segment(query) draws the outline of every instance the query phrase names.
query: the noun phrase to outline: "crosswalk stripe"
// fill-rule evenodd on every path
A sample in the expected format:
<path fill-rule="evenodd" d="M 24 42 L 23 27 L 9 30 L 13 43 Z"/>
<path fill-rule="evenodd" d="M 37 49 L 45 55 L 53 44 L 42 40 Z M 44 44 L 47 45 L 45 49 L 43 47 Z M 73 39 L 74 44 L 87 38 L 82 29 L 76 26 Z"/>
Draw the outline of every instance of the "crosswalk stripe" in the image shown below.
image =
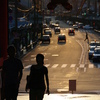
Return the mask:
<path fill-rule="evenodd" d="M 77 67 L 77 71 L 79 68 L 86 68 L 85 65 L 87 64 L 79 64 L 79 66 L 75 66 L 78 64 L 72 64 L 68 67 L 73 68 Z M 53 68 L 57 68 L 59 64 L 54 64 L 51 66 L 51 64 L 44 64 L 46 67 Z M 61 68 L 65 68 L 69 65 L 67 64 L 63 64 L 59 67 Z M 88 64 L 87 67 L 90 68 L 94 68 L 94 64 Z M 28 65 L 23 68 L 27 69 L 31 67 L 31 66 L 32 65 Z M 98 67 L 96 68 L 100 68 L 100 64 L 95 65 Z M 50 66 L 50 67 L 49 67 L 49 66 Z"/>
<path fill-rule="evenodd" d="M 49 67 L 51 65 L 49 64 L 45 64 L 46 67 Z"/>
<path fill-rule="evenodd" d="M 55 64 L 51 67 L 54 68 L 55 68 L 59 65 L 57 64 Z"/>
<path fill-rule="evenodd" d="M 79 68 L 84 68 L 85 66 L 85 64 L 80 64 Z"/>
<path fill-rule="evenodd" d="M 23 68 L 30 68 L 31 66 L 32 65 L 28 65 Z"/>
<path fill-rule="evenodd" d="M 68 65 L 66 64 L 64 64 L 60 67 L 63 68 L 64 68 Z"/>
<path fill-rule="evenodd" d="M 73 68 L 77 65 L 75 64 L 71 64 L 71 66 L 69 67 Z"/>
<path fill-rule="evenodd" d="M 94 68 L 94 65 L 93 64 L 89 64 L 88 68 Z"/>

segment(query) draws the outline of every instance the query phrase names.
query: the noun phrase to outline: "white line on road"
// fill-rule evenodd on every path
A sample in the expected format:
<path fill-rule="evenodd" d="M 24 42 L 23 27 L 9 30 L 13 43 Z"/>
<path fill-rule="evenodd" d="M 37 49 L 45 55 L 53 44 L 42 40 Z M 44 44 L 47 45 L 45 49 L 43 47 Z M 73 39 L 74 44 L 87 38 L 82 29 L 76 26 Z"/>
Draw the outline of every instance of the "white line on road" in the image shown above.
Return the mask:
<path fill-rule="evenodd" d="M 85 66 L 85 64 L 80 64 L 79 68 L 84 68 Z"/>
<path fill-rule="evenodd" d="M 64 68 L 68 65 L 66 64 L 64 64 L 60 67 L 63 68 Z"/>
<path fill-rule="evenodd" d="M 89 64 L 88 68 L 94 68 L 94 64 Z"/>
<path fill-rule="evenodd" d="M 27 68 L 26 69 L 31 67 L 33 65 L 28 65 L 23 68 Z"/>
<path fill-rule="evenodd" d="M 73 68 L 77 65 L 75 64 L 71 64 L 71 66 L 69 67 Z"/>
<path fill-rule="evenodd" d="M 59 65 L 57 64 L 55 64 L 51 67 L 54 68 L 55 68 Z"/>
<path fill-rule="evenodd" d="M 54 54 L 51 56 L 56 56 L 54 57 L 60 56 L 58 54 Z"/>
<path fill-rule="evenodd" d="M 49 67 L 51 65 L 49 64 L 45 64 L 46 67 Z"/>

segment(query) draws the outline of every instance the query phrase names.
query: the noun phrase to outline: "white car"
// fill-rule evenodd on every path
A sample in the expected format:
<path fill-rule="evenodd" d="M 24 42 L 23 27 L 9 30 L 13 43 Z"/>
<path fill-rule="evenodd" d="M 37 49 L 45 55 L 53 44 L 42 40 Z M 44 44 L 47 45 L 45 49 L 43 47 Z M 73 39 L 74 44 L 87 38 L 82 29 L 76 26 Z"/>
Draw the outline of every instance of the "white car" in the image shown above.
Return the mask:
<path fill-rule="evenodd" d="M 92 29 L 94 28 L 89 25 L 85 25 L 84 27 L 83 25 L 83 29 L 88 29 L 86 30 L 91 29 Z"/>

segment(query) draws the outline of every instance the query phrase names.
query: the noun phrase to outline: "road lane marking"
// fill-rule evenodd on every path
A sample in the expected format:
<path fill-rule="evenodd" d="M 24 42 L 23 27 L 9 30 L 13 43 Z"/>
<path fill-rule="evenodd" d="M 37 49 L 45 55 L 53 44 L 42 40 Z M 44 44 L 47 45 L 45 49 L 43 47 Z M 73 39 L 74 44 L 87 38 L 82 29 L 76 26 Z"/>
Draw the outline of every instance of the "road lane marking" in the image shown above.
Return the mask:
<path fill-rule="evenodd" d="M 51 65 L 49 64 L 45 64 L 46 67 L 49 67 Z"/>
<path fill-rule="evenodd" d="M 75 64 L 71 64 L 71 66 L 69 67 L 73 68 L 77 65 Z"/>
<path fill-rule="evenodd" d="M 93 64 L 89 64 L 88 68 L 94 68 L 94 65 Z"/>
<path fill-rule="evenodd" d="M 59 64 L 55 64 L 51 67 L 53 68 L 56 68 Z"/>
<path fill-rule="evenodd" d="M 79 68 L 84 68 L 85 66 L 85 64 L 80 64 Z"/>
<path fill-rule="evenodd" d="M 60 67 L 63 68 L 64 68 L 68 65 L 66 64 L 64 64 Z"/>
<path fill-rule="evenodd" d="M 23 68 L 27 69 L 30 68 L 32 65 L 28 65 Z"/>
<path fill-rule="evenodd" d="M 36 57 L 36 55 L 31 55 L 31 57 Z"/>
<path fill-rule="evenodd" d="M 53 58 L 54 57 L 60 56 L 57 54 L 52 54 Z"/>

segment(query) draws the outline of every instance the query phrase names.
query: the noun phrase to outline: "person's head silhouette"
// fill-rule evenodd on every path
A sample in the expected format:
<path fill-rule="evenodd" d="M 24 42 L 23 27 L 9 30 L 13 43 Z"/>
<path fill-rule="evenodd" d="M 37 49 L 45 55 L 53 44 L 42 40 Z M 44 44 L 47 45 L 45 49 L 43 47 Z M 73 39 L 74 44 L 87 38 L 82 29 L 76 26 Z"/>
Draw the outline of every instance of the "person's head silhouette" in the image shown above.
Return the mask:
<path fill-rule="evenodd" d="M 44 63 L 44 55 L 41 54 L 37 54 L 36 59 L 37 64 L 39 65 L 43 65 Z"/>
<path fill-rule="evenodd" d="M 12 45 L 10 45 L 9 47 L 8 45 L 7 52 L 9 56 L 10 57 L 14 57 L 15 55 L 16 50 L 14 46 Z"/>

